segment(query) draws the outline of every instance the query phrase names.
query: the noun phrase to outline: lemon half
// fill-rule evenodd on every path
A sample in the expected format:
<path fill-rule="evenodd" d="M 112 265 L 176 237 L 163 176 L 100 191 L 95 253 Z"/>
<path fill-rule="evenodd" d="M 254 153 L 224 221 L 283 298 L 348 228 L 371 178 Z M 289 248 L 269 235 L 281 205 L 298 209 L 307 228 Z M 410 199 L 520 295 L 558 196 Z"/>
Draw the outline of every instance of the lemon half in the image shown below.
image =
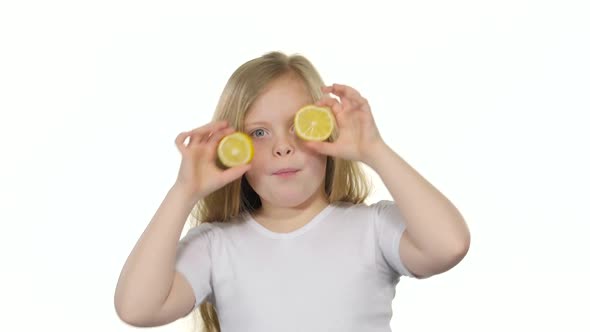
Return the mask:
<path fill-rule="evenodd" d="M 222 138 L 217 147 L 217 154 L 220 162 L 227 167 L 232 167 L 249 163 L 252 159 L 254 155 L 254 149 L 252 139 L 247 134 L 240 132 L 235 132 Z"/>
<path fill-rule="evenodd" d="M 316 141 L 323 141 L 329 138 L 335 127 L 335 119 L 330 108 L 313 105 L 306 105 L 297 111 L 294 121 L 294 126 L 296 134 L 301 138 L 305 140 Z"/>

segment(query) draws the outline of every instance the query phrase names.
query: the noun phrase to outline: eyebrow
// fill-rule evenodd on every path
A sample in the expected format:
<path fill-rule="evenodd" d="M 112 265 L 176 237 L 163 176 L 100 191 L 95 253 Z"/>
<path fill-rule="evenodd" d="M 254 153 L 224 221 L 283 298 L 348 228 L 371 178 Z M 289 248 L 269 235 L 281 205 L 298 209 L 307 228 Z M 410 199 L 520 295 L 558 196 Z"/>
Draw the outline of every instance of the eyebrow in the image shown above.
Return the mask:
<path fill-rule="evenodd" d="M 256 121 L 254 122 L 245 123 L 244 126 L 245 127 L 247 127 L 257 125 L 267 125 L 270 123 L 263 121 Z"/>

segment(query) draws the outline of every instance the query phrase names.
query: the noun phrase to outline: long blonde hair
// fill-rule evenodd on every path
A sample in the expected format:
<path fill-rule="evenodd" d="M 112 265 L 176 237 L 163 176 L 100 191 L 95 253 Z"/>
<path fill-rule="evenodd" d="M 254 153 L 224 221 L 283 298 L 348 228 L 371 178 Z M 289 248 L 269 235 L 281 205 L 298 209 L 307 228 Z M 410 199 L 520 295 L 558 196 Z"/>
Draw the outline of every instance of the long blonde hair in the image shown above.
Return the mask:
<path fill-rule="evenodd" d="M 293 75 L 302 81 L 307 88 L 314 102 L 320 99 L 322 95 L 321 88 L 324 84 L 323 80 L 311 62 L 302 55 L 296 54 L 289 56 L 280 52 L 271 52 L 248 61 L 240 66 L 230 77 L 222 93 L 212 120 L 225 120 L 237 130 L 243 130 L 243 120 L 251 105 L 267 86 L 271 82 L 284 75 Z M 247 182 L 246 177 L 240 178 L 214 192 L 198 202 L 191 213 L 191 226 L 194 227 L 202 223 L 216 222 L 226 222 L 246 211 L 254 211 L 260 207 L 260 198 Z M 338 201 L 357 203 L 363 203 L 371 191 L 371 185 L 360 164 L 356 162 L 338 159 L 328 156 L 325 177 L 325 192 L 330 203 Z M 193 310 L 193 318 L 195 330 L 200 316 L 204 332 L 220 332 L 219 322 L 214 306 L 206 301 L 200 305 L 199 312 Z M 327 141 L 332 141 L 339 135 L 336 130 Z"/>

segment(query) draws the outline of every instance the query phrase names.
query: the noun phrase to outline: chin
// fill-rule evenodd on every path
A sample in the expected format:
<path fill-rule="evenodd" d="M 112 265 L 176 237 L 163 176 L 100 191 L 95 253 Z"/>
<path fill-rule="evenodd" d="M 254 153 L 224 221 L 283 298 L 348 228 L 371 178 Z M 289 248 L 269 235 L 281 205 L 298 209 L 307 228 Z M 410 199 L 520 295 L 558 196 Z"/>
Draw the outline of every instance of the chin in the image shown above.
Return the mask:
<path fill-rule="evenodd" d="M 275 188 L 275 190 L 266 191 L 260 195 L 263 200 L 275 206 L 280 207 L 296 207 L 301 205 L 305 203 L 313 196 L 314 192 L 311 188 Z"/>
<path fill-rule="evenodd" d="M 303 204 L 309 199 L 311 195 L 307 195 L 300 192 L 295 193 L 293 192 L 275 192 L 263 198 L 274 206 L 281 207 L 295 207 Z"/>
<path fill-rule="evenodd" d="M 294 180 L 294 182 L 290 181 L 279 182 L 265 178 L 246 176 L 247 180 L 255 192 L 260 196 L 261 200 L 277 207 L 290 208 L 301 206 L 308 202 L 317 192 L 323 184 L 321 177 L 314 177 L 304 176 Z"/>

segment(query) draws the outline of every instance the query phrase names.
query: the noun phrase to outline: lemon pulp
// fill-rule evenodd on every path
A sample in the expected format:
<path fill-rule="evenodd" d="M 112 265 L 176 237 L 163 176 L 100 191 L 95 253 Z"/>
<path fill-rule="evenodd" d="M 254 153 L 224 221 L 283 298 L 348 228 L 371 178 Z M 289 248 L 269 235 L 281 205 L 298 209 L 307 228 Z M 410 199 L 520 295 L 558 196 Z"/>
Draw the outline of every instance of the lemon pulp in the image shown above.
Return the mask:
<path fill-rule="evenodd" d="M 295 133 L 301 138 L 305 140 L 316 141 L 323 141 L 330 137 L 335 127 L 335 120 L 331 110 L 327 107 L 322 107 L 314 105 L 306 105 L 296 112 L 294 123 Z"/>
<path fill-rule="evenodd" d="M 248 163 L 252 160 L 254 153 L 254 149 L 252 139 L 244 133 L 240 132 L 235 132 L 226 136 L 219 142 L 217 149 L 217 154 L 219 159 L 222 164 L 228 167 L 232 167 Z"/>

